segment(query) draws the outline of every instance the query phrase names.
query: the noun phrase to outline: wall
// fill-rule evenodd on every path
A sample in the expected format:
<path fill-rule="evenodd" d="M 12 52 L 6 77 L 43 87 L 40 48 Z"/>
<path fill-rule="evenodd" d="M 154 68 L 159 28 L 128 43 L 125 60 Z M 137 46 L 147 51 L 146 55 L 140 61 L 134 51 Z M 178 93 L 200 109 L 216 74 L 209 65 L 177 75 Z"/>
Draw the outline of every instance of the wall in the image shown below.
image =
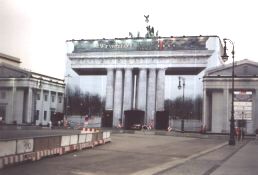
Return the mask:
<path fill-rule="evenodd" d="M 221 133 L 223 129 L 222 127 L 223 123 L 223 116 L 224 118 L 223 109 L 222 111 L 223 107 L 223 104 L 221 100 L 223 97 L 223 93 L 221 92 L 213 92 L 212 95 L 212 126 L 211 131 L 217 133 Z"/>
<path fill-rule="evenodd" d="M 184 120 L 184 130 L 186 131 L 190 131 L 199 132 L 201 128 L 202 124 L 202 121 L 200 120 Z M 171 119 L 169 122 L 169 126 L 172 127 L 173 130 L 181 130 L 181 124 L 182 120 L 180 119 Z"/>

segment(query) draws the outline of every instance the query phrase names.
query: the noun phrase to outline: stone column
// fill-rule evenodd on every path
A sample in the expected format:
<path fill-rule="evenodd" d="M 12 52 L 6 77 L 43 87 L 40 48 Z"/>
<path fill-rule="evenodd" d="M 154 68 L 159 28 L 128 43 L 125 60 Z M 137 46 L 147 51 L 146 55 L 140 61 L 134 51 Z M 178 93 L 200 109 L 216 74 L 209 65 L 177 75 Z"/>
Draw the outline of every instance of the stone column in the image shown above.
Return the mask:
<path fill-rule="evenodd" d="M 147 70 L 145 69 L 140 69 L 139 74 L 138 82 L 137 97 L 137 109 L 140 110 L 147 112 L 146 111 L 146 103 L 147 87 Z"/>
<path fill-rule="evenodd" d="M 128 68 L 129 69 L 125 69 L 124 87 L 124 91 L 123 106 L 123 111 L 127 110 L 131 110 L 132 108 L 133 92 L 133 84 L 132 69 Z M 123 118 L 123 124 L 124 122 L 124 116 Z"/>
<path fill-rule="evenodd" d="M 12 90 L 12 94 L 11 99 L 12 99 L 11 104 L 11 113 L 9 123 L 12 123 L 14 121 L 18 122 L 18 119 L 16 117 L 16 109 L 15 111 L 16 107 L 15 109 L 16 105 L 16 90 L 17 92 L 16 86 L 13 86 Z M 7 123 L 8 121 L 8 116 L 6 119 Z"/>
<path fill-rule="evenodd" d="M 222 108 L 223 114 L 224 115 L 220 117 L 222 117 L 222 130 L 225 131 L 229 131 L 229 123 L 230 117 L 229 108 L 230 110 L 229 103 L 230 105 L 229 100 L 229 90 L 230 89 L 226 88 L 224 89 L 223 90 L 223 99 L 222 103 L 224 103 L 223 107 L 225 108 L 223 110 Z"/>
<path fill-rule="evenodd" d="M 156 99 L 156 111 L 164 111 L 164 107 L 165 93 L 165 69 L 158 69 L 157 76 L 157 82 Z"/>
<path fill-rule="evenodd" d="M 40 123 L 43 124 L 44 118 L 44 91 L 45 90 L 41 89 L 40 94 L 40 101 L 41 105 L 39 109 L 40 110 L 39 119 Z"/>
<path fill-rule="evenodd" d="M 203 108 L 202 121 L 203 128 L 204 126 L 208 129 L 211 129 L 207 127 L 209 126 L 208 125 L 209 121 L 208 123 L 209 107 L 209 102 L 207 94 L 207 91 L 204 86 L 203 97 Z"/>
<path fill-rule="evenodd" d="M 114 73 L 113 69 L 108 69 L 107 71 L 107 75 L 106 90 L 106 95 L 105 110 L 113 110 L 113 103 L 114 87 Z"/>
<path fill-rule="evenodd" d="M 156 88 L 156 69 L 150 69 L 149 72 L 148 78 L 148 82 L 147 99 L 147 123 L 150 123 L 151 120 L 154 120 L 155 114 L 155 104 Z"/>
<path fill-rule="evenodd" d="M 114 98 L 114 102 L 113 119 L 113 126 L 118 126 L 119 122 L 119 118 L 120 120 L 122 116 L 122 103 L 123 87 L 123 78 L 122 71 L 121 69 L 117 69 L 116 71 L 115 78 L 115 87 Z"/>
<path fill-rule="evenodd" d="M 27 123 L 31 123 L 32 115 L 32 88 L 30 87 L 28 88 L 27 99 L 27 107 L 26 112 L 27 116 L 26 117 L 26 121 Z"/>
<path fill-rule="evenodd" d="M 51 92 L 49 89 L 48 94 L 48 96 L 47 107 L 48 105 L 47 110 L 47 122 L 51 121 L 51 114 L 50 116 L 51 113 L 51 109 L 50 111 L 51 107 L 51 100 L 52 102 L 51 96 Z"/>
<path fill-rule="evenodd" d="M 56 112 L 61 112 L 59 111 L 60 109 L 58 107 L 59 100 L 58 97 L 58 92 L 55 92 L 55 104 L 54 105 L 56 109 Z M 63 100 L 62 99 L 62 101 L 63 101 Z"/>

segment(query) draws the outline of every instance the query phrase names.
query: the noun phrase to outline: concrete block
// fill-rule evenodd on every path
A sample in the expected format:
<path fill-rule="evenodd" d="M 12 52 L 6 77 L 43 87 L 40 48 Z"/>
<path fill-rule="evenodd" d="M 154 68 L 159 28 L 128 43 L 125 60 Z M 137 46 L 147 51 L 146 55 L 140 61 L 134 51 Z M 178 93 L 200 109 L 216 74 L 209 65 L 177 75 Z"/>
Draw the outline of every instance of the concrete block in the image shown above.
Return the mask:
<path fill-rule="evenodd" d="M 78 135 L 71 135 L 70 141 L 70 145 L 73 145 L 78 143 Z"/>
<path fill-rule="evenodd" d="M 60 147 L 61 141 L 61 136 L 52 136 L 47 139 L 49 139 L 48 148 L 51 149 Z"/>
<path fill-rule="evenodd" d="M 48 144 L 49 146 L 49 141 L 48 137 L 40 137 L 38 138 L 34 138 L 34 151 L 38 151 L 42 150 L 49 149 Z"/>
<path fill-rule="evenodd" d="M 88 133 L 86 136 L 86 142 L 92 142 L 92 133 Z"/>
<path fill-rule="evenodd" d="M 11 140 L 13 141 L 0 141 L 0 157 L 1 157 L 9 155 L 14 155 L 16 152 L 16 140 Z"/>
<path fill-rule="evenodd" d="M 70 136 L 62 136 L 61 139 L 61 146 L 68 146 L 70 143 Z"/>
<path fill-rule="evenodd" d="M 103 139 L 106 139 L 107 137 L 107 132 L 103 132 Z"/>
<path fill-rule="evenodd" d="M 106 136 L 106 138 L 110 138 L 110 131 L 107 131 Z"/>
<path fill-rule="evenodd" d="M 86 134 L 81 134 L 79 135 L 79 139 L 78 143 L 85 143 L 86 141 Z"/>
<path fill-rule="evenodd" d="M 32 152 L 33 150 L 34 143 L 33 139 L 23 139 L 21 140 L 17 140 L 17 154 Z"/>

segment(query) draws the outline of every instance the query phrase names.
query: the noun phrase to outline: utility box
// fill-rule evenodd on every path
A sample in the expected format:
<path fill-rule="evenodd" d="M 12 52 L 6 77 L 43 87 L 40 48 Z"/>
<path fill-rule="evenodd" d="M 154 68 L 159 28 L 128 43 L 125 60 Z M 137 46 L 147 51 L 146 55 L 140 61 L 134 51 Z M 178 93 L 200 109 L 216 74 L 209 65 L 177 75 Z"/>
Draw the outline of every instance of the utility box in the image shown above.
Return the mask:
<path fill-rule="evenodd" d="M 158 111 L 156 112 L 155 123 L 155 129 L 162 130 L 167 130 L 167 129 L 169 125 L 169 115 L 167 111 Z"/>
<path fill-rule="evenodd" d="M 105 111 L 102 117 L 102 119 L 101 123 L 102 127 L 113 127 L 113 111 L 111 110 L 107 110 L 109 111 Z"/>
<path fill-rule="evenodd" d="M 125 119 L 124 124 L 124 128 L 127 129 L 141 129 L 141 127 L 144 123 L 144 118 L 145 112 L 140 110 L 126 110 L 128 111 L 124 111 Z"/>

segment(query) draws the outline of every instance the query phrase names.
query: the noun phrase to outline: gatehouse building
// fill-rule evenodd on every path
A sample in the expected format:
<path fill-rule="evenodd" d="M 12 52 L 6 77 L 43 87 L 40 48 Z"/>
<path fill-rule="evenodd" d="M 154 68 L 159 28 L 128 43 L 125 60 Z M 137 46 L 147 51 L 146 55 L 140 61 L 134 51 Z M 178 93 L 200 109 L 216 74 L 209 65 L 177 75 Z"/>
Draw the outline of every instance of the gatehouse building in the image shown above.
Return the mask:
<path fill-rule="evenodd" d="M 207 70 L 203 78 L 203 117 L 202 121 L 204 126 L 206 126 L 209 132 L 218 133 L 228 133 L 230 129 L 231 110 L 232 98 L 232 64 L 228 64 L 212 68 Z M 258 63 L 246 59 L 239 61 L 235 62 L 235 66 L 234 70 L 235 74 L 234 79 L 234 112 L 235 126 L 243 128 L 247 134 L 254 134 L 258 128 L 258 71 Z"/>
<path fill-rule="evenodd" d="M 47 125 L 53 118 L 56 113 L 63 113 L 64 95 L 64 81 L 60 79 L 30 71 L 20 67 L 21 59 L 4 54 L 0 54 L 0 119 L 0 123 L 11 124 L 26 124 Z"/>

